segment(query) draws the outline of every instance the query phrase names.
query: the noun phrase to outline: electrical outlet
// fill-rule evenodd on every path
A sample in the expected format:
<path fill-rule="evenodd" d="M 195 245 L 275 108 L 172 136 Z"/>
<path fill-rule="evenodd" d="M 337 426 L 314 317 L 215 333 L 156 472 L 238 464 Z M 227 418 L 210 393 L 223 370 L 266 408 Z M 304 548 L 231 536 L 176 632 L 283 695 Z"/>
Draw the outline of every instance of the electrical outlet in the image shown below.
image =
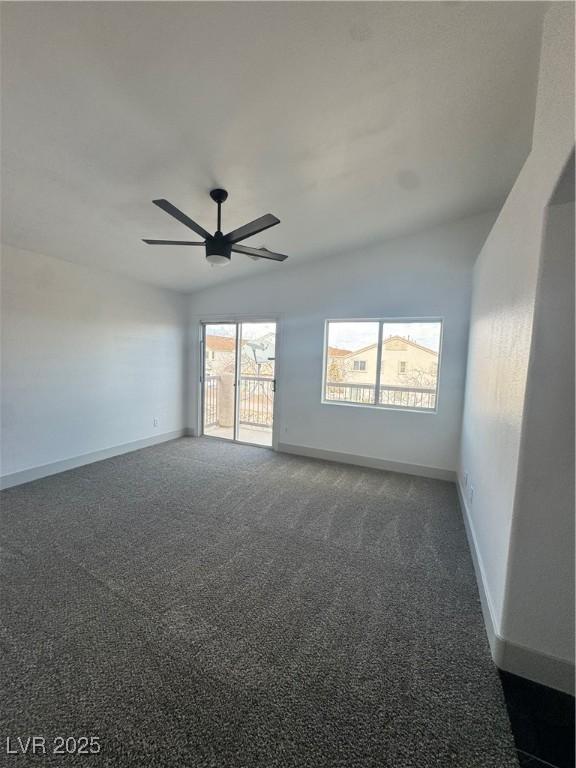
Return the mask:
<path fill-rule="evenodd" d="M 154 427 L 158 427 L 159 425 L 159 419 L 158 417 L 154 417 L 153 420 L 153 425 Z"/>

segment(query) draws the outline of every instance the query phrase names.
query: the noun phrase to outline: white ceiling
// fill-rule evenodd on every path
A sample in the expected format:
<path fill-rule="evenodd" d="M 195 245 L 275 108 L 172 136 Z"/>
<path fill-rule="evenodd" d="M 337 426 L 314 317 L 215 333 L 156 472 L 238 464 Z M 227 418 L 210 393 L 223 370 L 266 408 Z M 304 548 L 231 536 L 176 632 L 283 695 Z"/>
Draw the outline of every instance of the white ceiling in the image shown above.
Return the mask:
<path fill-rule="evenodd" d="M 11 245 L 122 273 L 152 283 L 188 292 L 225 279 L 285 269 L 290 263 L 358 248 L 430 224 L 497 207 L 509 191 L 529 151 L 536 84 L 542 4 L 529 2 L 235 3 L 17 3 L 2 3 L 3 135 L 3 240 Z M 289 253 L 286 264 L 256 262 L 237 254 L 229 267 L 213 268 L 205 261 L 202 249 L 144 246 L 141 237 L 195 239 L 191 232 L 151 204 L 152 198 L 165 197 L 208 229 L 215 230 L 215 207 L 206 193 L 214 186 L 225 186 L 231 195 L 223 210 L 225 232 L 270 211 L 283 223 L 245 243 Z"/>

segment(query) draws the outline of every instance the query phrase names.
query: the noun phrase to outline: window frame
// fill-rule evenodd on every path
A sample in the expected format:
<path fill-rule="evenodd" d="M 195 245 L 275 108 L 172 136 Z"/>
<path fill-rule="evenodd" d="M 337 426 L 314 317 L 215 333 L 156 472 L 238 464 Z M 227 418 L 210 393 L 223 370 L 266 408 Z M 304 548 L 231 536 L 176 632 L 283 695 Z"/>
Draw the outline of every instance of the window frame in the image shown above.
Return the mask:
<path fill-rule="evenodd" d="M 444 325 L 444 317 L 365 317 L 361 318 L 328 318 L 324 320 L 321 390 L 321 405 L 366 408 L 382 411 L 406 412 L 415 414 L 438 415 L 441 383 Z M 365 323 L 369 322 L 378 323 L 377 358 L 377 364 L 375 378 L 375 391 L 379 387 L 382 356 L 383 326 L 387 323 L 433 323 L 440 324 L 439 346 L 438 353 L 438 364 L 436 378 L 435 409 L 409 407 L 377 403 L 359 403 L 343 400 L 334 400 L 326 399 L 326 379 L 328 351 L 329 329 L 330 323 L 352 323 L 354 322 Z"/>

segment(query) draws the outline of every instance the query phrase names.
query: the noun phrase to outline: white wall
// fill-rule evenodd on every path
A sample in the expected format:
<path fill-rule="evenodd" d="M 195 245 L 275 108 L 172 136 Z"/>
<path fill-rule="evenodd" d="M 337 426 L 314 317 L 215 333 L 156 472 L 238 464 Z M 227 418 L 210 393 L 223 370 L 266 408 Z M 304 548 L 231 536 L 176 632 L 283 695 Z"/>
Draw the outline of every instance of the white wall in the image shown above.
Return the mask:
<path fill-rule="evenodd" d="M 502 630 L 503 635 L 514 643 L 524 646 L 532 645 L 559 659 L 572 659 L 574 651 L 574 415 L 574 225 L 574 202 L 553 206 L 548 209 L 541 269 L 538 286 L 520 451 L 517 489 L 508 564 L 508 579 Z"/>
<path fill-rule="evenodd" d="M 569 663 L 573 661 L 573 646 L 570 642 L 573 605 L 568 605 L 573 575 L 565 546 L 558 549 L 559 562 L 544 564 L 563 537 L 573 545 L 573 534 L 567 522 L 574 509 L 566 509 L 567 497 L 556 485 L 558 472 L 538 473 L 544 486 L 538 499 L 544 507 L 529 501 L 532 483 L 526 471 L 537 453 L 548 468 L 566 466 L 565 440 L 545 440 L 548 430 L 536 431 L 537 410 L 530 410 L 527 395 L 528 377 L 535 399 L 544 387 L 570 425 L 569 382 L 561 380 L 567 369 L 559 365 L 557 378 L 552 378 L 538 363 L 537 339 L 551 332 L 535 327 L 535 321 L 557 324 L 557 355 L 571 356 L 567 326 L 573 326 L 573 316 L 551 319 L 544 311 L 535 316 L 537 303 L 555 301 L 539 276 L 543 271 L 546 211 L 574 144 L 573 115 L 573 10 L 569 4 L 552 4 L 545 17 L 532 150 L 475 265 L 472 313 L 460 466 L 460 480 L 482 575 L 483 587 L 496 639 L 509 645 L 496 652 L 505 668 L 549 684 L 571 687 Z M 567 252 L 569 215 L 554 212 L 556 232 L 548 256 L 559 261 L 550 283 L 566 280 L 573 291 L 572 253 Z M 532 591 L 537 574 L 545 582 Z M 521 653 L 520 647 L 540 656 Z M 549 543 L 539 549 L 544 537 Z"/>
<path fill-rule="evenodd" d="M 452 471 L 456 468 L 461 422 L 467 342 L 472 266 L 496 215 L 484 214 L 349 254 L 317 260 L 301 266 L 276 265 L 261 275 L 255 261 L 253 279 L 221 285 L 192 295 L 190 301 L 192 340 L 192 391 L 189 427 L 197 426 L 197 390 L 199 355 L 199 321 L 235 316 L 280 317 L 280 342 L 278 368 L 278 396 L 280 400 L 280 441 L 289 445 L 337 452 L 393 462 Z M 436 415 L 321 403 L 324 319 L 341 317 L 443 317 L 444 323 L 438 411 Z"/>
<path fill-rule="evenodd" d="M 2 255 L 2 476 L 182 429 L 184 409 L 185 298 L 177 294 L 72 263 L 5 246 Z M 157 428 L 153 426 L 154 416 L 160 420 Z"/>

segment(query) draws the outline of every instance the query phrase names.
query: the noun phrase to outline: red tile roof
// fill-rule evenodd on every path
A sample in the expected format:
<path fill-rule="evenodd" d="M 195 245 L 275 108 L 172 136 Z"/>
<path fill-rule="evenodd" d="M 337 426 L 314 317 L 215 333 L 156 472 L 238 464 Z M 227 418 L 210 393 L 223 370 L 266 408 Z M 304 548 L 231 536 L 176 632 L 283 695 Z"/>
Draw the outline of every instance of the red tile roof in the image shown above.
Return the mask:
<path fill-rule="evenodd" d="M 208 350 L 229 351 L 234 351 L 235 347 L 235 339 L 232 337 L 226 337 L 214 335 L 206 335 L 206 347 Z"/>

